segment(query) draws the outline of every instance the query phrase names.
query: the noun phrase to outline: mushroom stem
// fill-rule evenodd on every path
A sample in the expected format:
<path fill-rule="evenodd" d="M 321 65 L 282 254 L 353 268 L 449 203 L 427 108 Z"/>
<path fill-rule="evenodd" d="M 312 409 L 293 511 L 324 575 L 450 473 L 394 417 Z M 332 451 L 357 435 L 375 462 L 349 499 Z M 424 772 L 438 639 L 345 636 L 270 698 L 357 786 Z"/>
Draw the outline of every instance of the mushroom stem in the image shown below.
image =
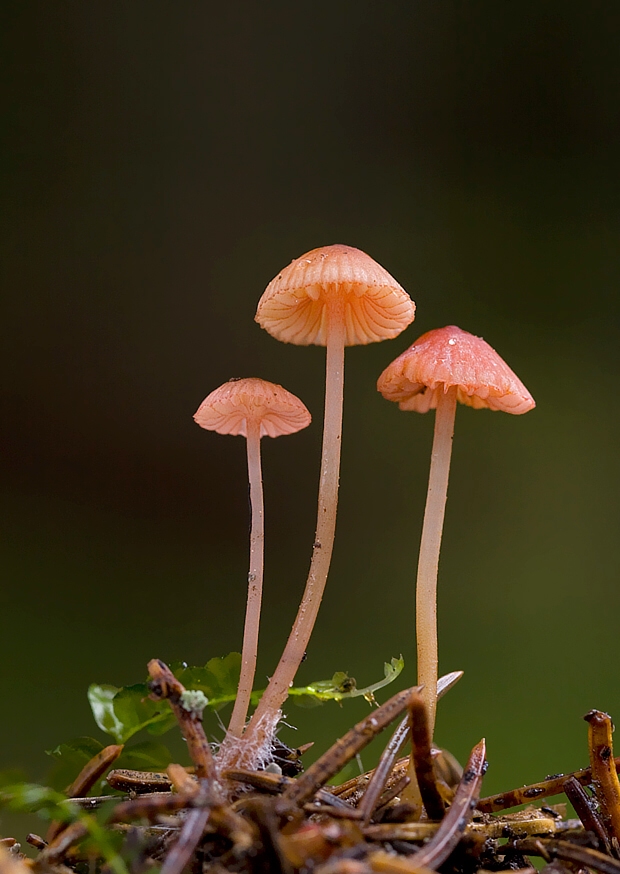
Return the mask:
<path fill-rule="evenodd" d="M 228 729 L 229 733 L 236 737 L 241 737 L 244 728 L 254 680 L 256 666 L 263 581 L 264 551 L 264 509 L 260 446 L 260 422 L 247 420 L 247 451 L 251 512 L 250 553 L 248 580 L 248 592 L 244 630 L 241 669 L 237 695 Z"/>
<path fill-rule="evenodd" d="M 284 702 L 307 647 L 319 609 L 329 570 L 334 541 L 338 493 L 342 428 L 345 336 L 344 305 L 341 301 L 333 301 L 328 318 L 327 336 L 326 389 L 323 441 L 316 531 L 310 568 L 302 600 L 285 648 L 275 671 L 246 731 L 246 735 L 252 732 L 265 713 L 278 711 Z"/>
<path fill-rule="evenodd" d="M 430 738 L 432 742 L 436 714 L 438 667 L 437 623 L 437 575 L 447 492 L 457 398 L 457 387 L 445 389 L 441 385 L 437 390 L 437 403 L 428 490 L 421 538 L 416 587 L 416 628 L 418 675 L 418 684 L 423 686 L 423 695 L 427 713 Z"/>

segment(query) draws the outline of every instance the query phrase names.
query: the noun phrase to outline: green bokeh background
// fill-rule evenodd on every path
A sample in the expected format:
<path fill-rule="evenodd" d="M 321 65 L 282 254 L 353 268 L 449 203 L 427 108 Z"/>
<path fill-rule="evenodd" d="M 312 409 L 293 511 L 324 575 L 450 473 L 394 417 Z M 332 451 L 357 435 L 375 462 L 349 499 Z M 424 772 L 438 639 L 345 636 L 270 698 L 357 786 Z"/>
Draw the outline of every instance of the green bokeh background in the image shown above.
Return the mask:
<path fill-rule="evenodd" d="M 423 331 L 452 323 L 485 337 L 518 373 L 538 401 L 537 410 L 521 418 L 459 408 L 440 574 L 440 668 L 466 674 L 440 707 L 436 739 L 462 759 L 483 734 L 488 743 L 487 793 L 586 764 L 585 712 L 594 706 L 620 715 L 618 589 L 618 315 L 620 185 L 619 5 L 612 2 L 458 0 L 186 3 L 136 2 L 7 3 L 3 12 L 9 119 L 3 151 L 3 327 L 2 569 L 0 657 L 0 767 L 19 765 L 38 778 L 50 763 L 42 751 L 79 734 L 96 734 L 84 693 L 89 682 L 140 682 L 150 657 L 198 663 L 240 647 L 247 567 L 248 505 L 243 441 L 200 431 L 191 418 L 203 396 L 231 376 L 257 375 L 283 384 L 302 398 L 314 414 L 314 426 L 294 437 L 263 441 L 267 531 L 266 586 L 259 677 L 272 672 L 303 589 L 313 537 L 321 432 L 324 350 L 278 344 L 253 322 L 256 303 L 267 282 L 291 259 L 316 246 L 342 241 L 370 252 L 418 301 L 417 321 L 397 340 L 348 350 L 340 515 L 329 588 L 299 681 L 308 682 L 346 669 L 364 685 L 380 677 L 383 659 L 404 653 L 403 686 L 415 682 L 413 585 L 432 434 L 433 417 L 401 413 L 374 390 L 379 372 Z M 313 756 L 368 710 L 364 700 L 305 712 L 291 705 L 282 738 L 293 745 L 316 739 Z"/>

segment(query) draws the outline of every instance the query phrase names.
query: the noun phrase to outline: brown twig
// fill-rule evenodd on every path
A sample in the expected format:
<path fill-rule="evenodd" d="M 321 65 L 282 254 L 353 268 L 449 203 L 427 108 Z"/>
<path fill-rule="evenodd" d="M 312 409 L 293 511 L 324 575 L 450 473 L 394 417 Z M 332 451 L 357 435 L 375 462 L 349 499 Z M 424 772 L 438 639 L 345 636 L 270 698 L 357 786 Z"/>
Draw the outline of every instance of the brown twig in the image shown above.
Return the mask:
<path fill-rule="evenodd" d="M 130 792 L 138 794 L 167 791 L 171 790 L 171 783 L 169 779 L 165 774 L 156 772 L 147 772 L 125 769 L 113 769 L 107 776 L 107 782 L 109 786 L 119 791 Z"/>
<path fill-rule="evenodd" d="M 339 810 L 344 813 L 349 812 L 356 819 L 360 818 L 359 813 L 349 802 L 335 795 L 327 789 L 322 787 L 315 792 L 314 800 L 323 804 Z"/>
<path fill-rule="evenodd" d="M 61 861 L 71 846 L 87 835 L 88 831 L 86 824 L 80 821 L 76 821 L 67 826 L 64 830 L 55 836 L 41 852 L 35 861 L 36 867 L 43 870 L 46 865 L 52 865 Z"/>
<path fill-rule="evenodd" d="M 472 822 L 467 826 L 466 834 L 481 837 L 485 840 L 493 840 L 501 838 L 523 838 L 527 836 L 543 836 L 556 835 L 561 829 L 560 821 L 552 815 L 546 814 L 539 808 L 534 808 L 530 806 L 524 810 L 502 817 L 484 815 L 484 822 Z M 572 824 L 577 824 L 579 820 L 574 820 Z"/>
<path fill-rule="evenodd" d="M 608 854 L 611 848 L 607 832 L 600 818 L 591 805 L 588 797 L 582 785 L 573 777 L 569 777 L 564 784 L 564 791 L 569 801 L 570 801 L 583 824 L 584 828 L 594 834 L 599 844 L 599 848 L 605 850 Z"/>
<path fill-rule="evenodd" d="M 184 767 L 178 764 L 171 763 L 166 770 L 166 774 L 175 792 L 183 794 L 188 797 L 197 794 L 200 790 L 200 785 L 198 781 L 194 776 L 190 775 Z"/>
<path fill-rule="evenodd" d="M 190 860 L 203 834 L 211 812 L 210 808 L 198 808 L 189 812 L 180 831 L 178 838 L 174 843 L 164 861 L 160 870 L 160 874 L 180 874 Z"/>
<path fill-rule="evenodd" d="M 544 857 L 547 861 L 556 858 L 575 863 L 581 867 L 591 868 L 604 874 L 620 874 L 620 862 L 605 854 L 593 849 L 566 841 L 543 838 L 517 840 L 502 848 L 504 851 L 508 849 L 528 855 L 534 855 Z"/>
<path fill-rule="evenodd" d="M 148 795 L 143 795 L 137 798 L 121 802 L 114 807 L 109 819 L 109 823 L 116 823 L 129 822 L 135 819 L 144 819 L 152 822 L 162 815 L 176 812 L 193 805 L 196 799 L 193 795 L 189 797 L 179 793 L 153 793 Z"/>
<path fill-rule="evenodd" d="M 138 818 L 155 821 L 164 814 L 185 810 L 189 811 L 181 827 L 179 836 L 164 863 L 165 874 L 179 874 L 189 861 L 209 822 L 214 833 L 220 833 L 246 850 L 251 844 L 252 834 L 250 824 L 245 821 L 228 806 L 222 803 L 211 782 L 204 779 L 197 783 L 187 774 L 187 779 L 181 778 L 183 784 L 182 791 L 174 793 L 161 793 L 141 797 L 120 803 L 113 811 L 109 821 L 113 824 L 126 822 Z M 172 766 L 171 778 L 175 779 L 180 778 L 180 766 Z"/>
<path fill-rule="evenodd" d="M 384 842 L 396 840 L 400 840 L 410 842 L 414 842 L 426 840 L 434 836 L 437 832 L 439 828 L 439 823 L 410 821 L 406 822 L 371 824 L 363 829 L 363 833 L 368 840 L 379 842 Z"/>
<path fill-rule="evenodd" d="M 443 800 L 437 788 L 431 753 L 431 738 L 427 715 L 427 709 L 421 697 L 412 695 L 409 710 L 412 744 L 412 759 L 418 784 L 424 807 L 430 820 L 438 821 L 443 818 L 445 809 Z"/>
<path fill-rule="evenodd" d="M 334 794 L 352 804 L 357 805 L 361 800 L 372 778 L 374 771 L 370 771 L 356 776 L 337 786 L 333 786 L 332 790 Z"/>
<path fill-rule="evenodd" d="M 427 866 L 414 864 L 413 857 L 404 857 L 381 850 L 371 853 L 368 857 L 368 863 L 371 871 L 381 874 L 435 874 L 435 872 Z"/>
<path fill-rule="evenodd" d="M 347 810 L 341 806 L 322 803 L 319 801 L 306 802 L 303 806 L 303 810 L 310 814 L 320 814 L 329 816 L 336 819 L 347 819 L 357 821 L 361 819 L 361 814 L 358 810 L 347 805 Z"/>
<path fill-rule="evenodd" d="M 334 775 L 392 721 L 399 716 L 408 705 L 413 695 L 417 695 L 419 688 L 414 687 L 398 693 L 362 720 L 341 738 L 285 790 L 282 797 L 284 805 L 302 805 L 312 797 L 319 787 Z"/>
<path fill-rule="evenodd" d="M 227 780 L 245 783 L 270 794 L 278 795 L 289 786 L 293 785 L 295 781 L 291 778 L 259 771 L 253 771 L 242 769 L 231 769 L 223 772 L 222 776 Z M 331 808 L 332 816 L 334 810 L 339 810 L 338 816 L 351 816 L 356 819 L 361 817 L 359 812 L 346 801 L 325 789 L 321 788 L 315 793 L 314 801 L 309 804 L 322 803 L 320 808 L 313 808 L 314 812 L 328 812 L 325 808 Z M 246 804 L 243 795 L 236 804 L 245 811 Z"/>
<path fill-rule="evenodd" d="M 148 665 L 148 670 L 151 678 L 149 682 L 150 698 L 154 700 L 168 699 L 179 725 L 181 732 L 187 743 L 190 756 L 196 767 L 196 776 L 200 779 L 207 779 L 214 783 L 217 777 L 214 759 L 203 728 L 200 714 L 184 705 L 181 699 L 186 691 L 184 687 L 163 661 L 154 658 Z"/>
<path fill-rule="evenodd" d="M 408 775 L 404 774 L 401 778 L 394 783 L 391 787 L 385 790 L 379 798 L 374 809 L 374 813 L 377 813 L 387 806 L 390 802 L 400 795 L 410 782 L 410 779 Z"/>
<path fill-rule="evenodd" d="M 371 772 L 370 781 L 358 807 L 363 813 L 363 824 L 368 825 L 375 809 L 378 805 L 378 800 L 384 788 L 389 775 L 401 750 L 409 737 L 409 715 L 403 719 L 394 732 L 383 752 L 376 768 Z M 464 674 L 461 670 L 444 675 L 440 678 L 437 685 L 437 696 L 438 700 L 458 682 Z"/>
<path fill-rule="evenodd" d="M 123 749 L 123 745 L 109 745 L 101 750 L 87 762 L 75 779 L 63 792 L 70 798 L 81 798 L 85 796 L 100 778 L 120 755 Z M 67 827 L 66 823 L 54 820 L 50 823 L 46 836 L 47 843 L 49 843 Z"/>
<path fill-rule="evenodd" d="M 551 776 L 542 781 L 517 788 L 508 792 L 486 797 L 479 800 L 477 807 L 481 812 L 492 813 L 531 802 L 536 799 L 540 799 L 564 793 L 564 784 L 569 777 L 573 777 L 583 786 L 589 785 L 593 782 L 592 768 L 587 768 L 567 774 L 560 774 Z M 620 757 L 616 757 L 613 761 L 616 772 L 620 771 Z"/>
<path fill-rule="evenodd" d="M 228 769 L 222 772 L 222 777 L 227 780 L 235 782 L 241 782 L 262 790 L 271 794 L 280 794 L 286 788 L 294 783 L 293 778 L 286 777 L 282 775 L 273 774 L 262 771 L 257 771 L 242 769 Z"/>
<path fill-rule="evenodd" d="M 397 867 L 389 868 L 396 874 L 420 874 L 421 869 L 434 869 L 441 865 L 450 855 L 462 837 L 474 811 L 486 765 L 485 756 L 485 742 L 483 738 L 473 749 L 456 792 L 452 803 L 438 828 L 434 823 L 405 823 L 404 826 L 415 826 L 420 834 L 424 831 L 423 827 L 436 829 L 435 833 L 424 847 L 406 859 L 395 858 Z M 374 826 L 365 830 L 365 834 L 376 839 L 385 839 L 384 835 L 389 832 L 382 826 Z M 387 872 L 388 859 L 379 856 L 379 864 L 385 866 L 381 869 Z M 372 866 L 375 854 L 368 858 Z"/>
<path fill-rule="evenodd" d="M 592 710 L 584 718 L 588 723 L 588 742 L 593 782 L 601 810 L 603 822 L 610 839 L 615 855 L 618 855 L 620 847 L 620 784 L 616 770 L 614 766 L 612 736 L 613 724 L 609 715 L 600 711 Z"/>
<path fill-rule="evenodd" d="M 248 800 L 245 809 L 246 814 L 257 827 L 263 851 L 261 869 L 267 872 L 278 871 L 282 874 L 293 874 L 293 867 L 290 862 L 283 847 L 279 828 L 278 818 L 275 813 L 273 805 L 273 800 L 255 796 Z"/>
<path fill-rule="evenodd" d="M 95 810 L 103 804 L 109 801 L 117 801 L 121 800 L 118 795 L 104 795 L 102 796 L 95 796 L 68 798 L 66 803 L 74 806 L 84 811 L 88 811 Z"/>
<path fill-rule="evenodd" d="M 348 781 L 338 786 L 331 787 L 331 791 L 339 797 L 347 801 L 351 804 L 359 807 L 374 775 L 374 771 L 370 771 Z M 387 778 L 382 781 L 388 790 L 405 775 L 407 775 L 410 758 L 407 756 L 397 760 Z"/>
<path fill-rule="evenodd" d="M 385 786 L 389 774 L 392 769 L 400 751 L 406 742 L 409 735 L 409 717 L 407 716 L 399 724 L 385 748 L 376 767 L 372 773 L 367 787 L 359 806 L 363 815 L 362 820 L 364 825 L 368 825 L 378 804 L 378 800 Z"/>
<path fill-rule="evenodd" d="M 94 785 L 120 756 L 124 748 L 124 744 L 106 746 L 92 758 L 82 769 L 76 778 L 63 792 L 69 797 L 84 797 Z"/>
<path fill-rule="evenodd" d="M 417 868 L 421 866 L 436 868 L 446 860 L 458 843 L 473 814 L 479 795 L 482 779 L 486 769 L 486 747 L 484 738 L 473 748 L 453 800 L 435 836 L 420 850 L 412 857 L 412 865 Z"/>
<path fill-rule="evenodd" d="M 33 869 L 36 864 L 36 860 L 34 861 L 24 858 L 19 852 L 20 846 L 14 839 L 8 838 L 2 838 L 0 841 L 0 874 L 32 874 Z M 61 874 L 72 874 L 67 869 Z"/>
<path fill-rule="evenodd" d="M 319 866 L 314 869 L 314 874 L 368 874 L 372 870 L 363 862 L 355 859 L 347 858 L 341 858 L 332 860 L 324 864 Z"/>
<path fill-rule="evenodd" d="M 515 837 L 556 835 L 564 830 L 564 826 L 569 824 L 565 821 L 560 822 L 552 816 L 543 814 L 539 809 L 530 808 L 505 817 L 485 816 L 483 822 L 469 822 L 463 834 L 482 838 L 486 840 Z M 384 823 L 369 826 L 364 829 L 364 834 L 368 840 L 380 842 L 393 841 L 417 842 L 425 840 L 437 834 L 441 823 L 406 821 L 408 822 Z M 572 825 L 579 821 L 575 820 Z M 580 835 L 584 834 L 582 829 Z"/>

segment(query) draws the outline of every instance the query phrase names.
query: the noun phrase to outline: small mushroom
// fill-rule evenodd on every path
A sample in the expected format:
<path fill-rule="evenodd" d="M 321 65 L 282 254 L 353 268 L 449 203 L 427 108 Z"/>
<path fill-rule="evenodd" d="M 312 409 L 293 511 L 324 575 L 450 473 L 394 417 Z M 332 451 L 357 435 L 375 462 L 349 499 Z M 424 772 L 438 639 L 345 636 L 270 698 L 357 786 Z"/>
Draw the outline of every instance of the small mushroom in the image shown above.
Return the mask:
<path fill-rule="evenodd" d="M 438 666 L 436 599 L 438 564 L 447 491 L 456 405 L 457 401 L 477 409 L 486 408 L 520 415 L 535 407 L 534 399 L 521 381 L 488 343 L 453 325 L 425 333 L 386 368 L 379 378 L 377 388 L 384 397 L 399 404 L 400 409 L 423 412 L 436 408 L 436 415 L 428 489 L 420 548 L 416 590 L 416 629 L 418 664 L 418 683 L 423 684 L 431 738 L 434 731 Z"/>
<path fill-rule="evenodd" d="M 414 320 L 415 304 L 389 273 L 369 256 L 358 249 L 343 245 L 333 245 L 315 249 L 295 260 L 271 281 L 259 302 L 255 321 L 280 341 L 304 345 L 323 345 L 327 347 L 325 413 L 316 534 L 309 575 L 301 604 L 282 657 L 246 732 L 251 733 L 266 715 L 278 712 L 286 697 L 307 646 L 318 612 L 329 571 L 335 531 L 341 444 L 344 368 L 344 347 L 394 338 Z"/>
<path fill-rule="evenodd" d="M 265 436 L 276 437 L 297 432 L 310 424 L 311 416 L 304 403 L 281 386 L 258 378 L 247 378 L 229 381 L 213 391 L 201 404 L 194 416 L 195 423 L 208 430 L 213 430 L 220 434 L 240 435 L 246 437 L 251 509 L 250 560 L 248 579 L 248 595 L 244 630 L 241 671 L 238 690 L 228 730 L 234 737 L 240 737 L 244 728 L 255 674 L 263 579 L 264 533 L 264 512 L 260 446 L 260 439 Z"/>

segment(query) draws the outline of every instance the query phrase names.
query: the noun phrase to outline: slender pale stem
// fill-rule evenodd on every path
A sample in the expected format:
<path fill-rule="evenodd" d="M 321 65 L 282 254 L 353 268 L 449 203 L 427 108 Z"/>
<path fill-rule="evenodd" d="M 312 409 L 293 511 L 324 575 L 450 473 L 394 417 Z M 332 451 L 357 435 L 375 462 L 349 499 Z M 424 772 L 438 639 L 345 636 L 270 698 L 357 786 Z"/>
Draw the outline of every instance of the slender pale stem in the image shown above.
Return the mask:
<path fill-rule="evenodd" d="M 339 479 L 343 397 L 345 328 L 343 314 L 343 305 L 339 302 L 333 302 L 332 311 L 328 314 L 326 380 L 326 393 L 322 457 L 319 491 L 317 524 L 310 569 L 301 604 L 282 656 L 246 732 L 250 734 L 265 713 L 278 711 L 286 698 L 307 647 L 319 609 L 329 570 L 334 541 Z"/>
<path fill-rule="evenodd" d="M 456 386 L 445 392 L 439 387 L 438 394 L 429 481 L 419 556 L 416 591 L 416 629 L 418 672 L 418 683 L 424 686 L 423 695 L 427 712 L 431 742 L 433 737 L 437 697 L 438 661 L 437 626 L 437 575 L 447 492 L 456 406 Z"/>
<path fill-rule="evenodd" d="M 247 452 L 251 510 L 250 557 L 248 579 L 248 591 L 243 642 L 241 671 L 237 695 L 228 729 L 229 733 L 237 737 L 241 736 L 244 728 L 254 680 L 256 666 L 263 581 L 264 551 L 264 510 L 260 447 L 260 423 L 247 420 Z"/>

